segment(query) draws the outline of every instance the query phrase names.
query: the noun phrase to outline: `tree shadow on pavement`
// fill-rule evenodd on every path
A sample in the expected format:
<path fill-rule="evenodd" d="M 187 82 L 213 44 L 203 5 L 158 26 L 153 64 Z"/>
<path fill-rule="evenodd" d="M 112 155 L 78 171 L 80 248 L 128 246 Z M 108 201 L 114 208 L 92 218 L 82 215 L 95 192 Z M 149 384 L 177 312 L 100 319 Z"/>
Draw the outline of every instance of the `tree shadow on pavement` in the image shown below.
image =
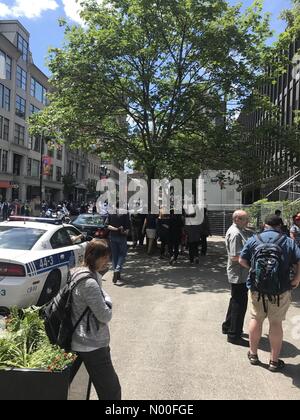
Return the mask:
<path fill-rule="evenodd" d="M 188 258 L 188 252 L 183 256 L 179 256 L 178 261 L 174 266 L 170 265 L 168 259 L 160 260 L 158 255 L 148 256 L 139 250 L 130 250 L 124 273 L 124 282 L 119 283 L 119 287 L 134 288 L 148 287 L 156 285 L 162 285 L 167 289 L 171 289 L 180 288 L 184 289 L 183 293 L 188 294 L 194 294 L 202 292 L 227 293 L 229 289 L 226 273 L 226 268 L 227 258 L 223 242 L 219 243 L 210 243 L 209 254 L 205 257 L 201 257 L 199 266 L 195 264 L 191 265 Z"/>
<path fill-rule="evenodd" d="M 295 358 L 300 355 L 300 349 L 299 349 L 294 345 L 293 344 L 286 341 L 283 341 L 283 345 L 281 355 L 281 357 L 286 358 Z M 266 352 L 270 352 L 270 345 L 268 337 L 262 337 L 260 344 L 259 349 Z"/>

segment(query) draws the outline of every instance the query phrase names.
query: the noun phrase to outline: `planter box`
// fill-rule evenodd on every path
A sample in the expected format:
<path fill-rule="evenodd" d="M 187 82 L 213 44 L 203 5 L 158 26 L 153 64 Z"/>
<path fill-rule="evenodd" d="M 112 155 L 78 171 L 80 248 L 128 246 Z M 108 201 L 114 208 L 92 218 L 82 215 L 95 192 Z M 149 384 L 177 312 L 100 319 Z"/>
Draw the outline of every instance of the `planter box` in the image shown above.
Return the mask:
<path fill-rule="evenodd" d="M 71 372 L 71 368 L 69 367 L 61 372 L 50 372 L 42 370 L 33 370 L 17 369 L 0 371 L 0 400 L 67 400 L 68 398 Z"/>

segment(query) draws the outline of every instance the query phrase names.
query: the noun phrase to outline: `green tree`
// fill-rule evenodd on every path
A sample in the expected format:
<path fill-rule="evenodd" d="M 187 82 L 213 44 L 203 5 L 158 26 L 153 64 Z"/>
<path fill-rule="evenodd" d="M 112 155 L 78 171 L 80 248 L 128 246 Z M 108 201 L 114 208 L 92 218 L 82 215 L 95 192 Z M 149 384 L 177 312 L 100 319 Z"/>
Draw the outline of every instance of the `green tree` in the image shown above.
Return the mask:
<path fill-rule="evenodd" d="M 228 133 L 227 110 L 236 111 L 253 89 L 261 75 L 266 62 L 272 55 L 272 48 L 266 46 L 266 39 L 272 35 L 269 28 L 269 16 L 262 13 L 262 0 L 257 0 L 242 14 L 241 5 L 231 6 L 224 0 L 104 0 L 100 6 L 95 0 L 84 0 L 82 16 L 86 27 L 65 27 L 65 45 L 60 49 L 51 49 L 49 64 L 52 75 L 53 92 L 49 95 L 50 106 L 32 117 L 32 133 L 39 132 L 46 126 L 58 140 L 64 139 L 74 147 L 89 148 L 98 144 L 100 150 L 119 160 L 127 159 L 134 162 L 135 168 L 143 171 L 151 178 L 180 172 L 181 177 L 207 167 L 223 167 L 232 149 L 230 137 Z"/>

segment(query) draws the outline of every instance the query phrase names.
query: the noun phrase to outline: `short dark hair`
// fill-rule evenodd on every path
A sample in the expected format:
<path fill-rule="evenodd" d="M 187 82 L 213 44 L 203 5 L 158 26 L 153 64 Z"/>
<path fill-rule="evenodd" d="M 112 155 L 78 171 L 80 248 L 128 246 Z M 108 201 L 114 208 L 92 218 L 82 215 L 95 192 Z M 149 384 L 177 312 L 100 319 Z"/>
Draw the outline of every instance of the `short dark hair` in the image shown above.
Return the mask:
<path fill-rule="evenodd" d="M 270 215 L 265 218 L 265 224 L 274 227 L 280 227 L 282 225 L 282 221 L 281 218 L 276 215 Z"/>
<path fill-rule="evenodd" d="M 84 259 L 84 265 L 89 268 L 92 272 L 95 272 L 96 268 L 96 261 L 100 258 L 107 257 L 105 256 L 110 256 L 110 249 L 107 242 L 104 240 L 97 239 L 93 239 L 93 240 L 89 242 L 86 248 Z"/>
<path fill-rule="evenodd" d="M 275 215 L 276 215 L 280 214 L 281 216 L 282 211 L 278 209 L 275 211 Z"/>

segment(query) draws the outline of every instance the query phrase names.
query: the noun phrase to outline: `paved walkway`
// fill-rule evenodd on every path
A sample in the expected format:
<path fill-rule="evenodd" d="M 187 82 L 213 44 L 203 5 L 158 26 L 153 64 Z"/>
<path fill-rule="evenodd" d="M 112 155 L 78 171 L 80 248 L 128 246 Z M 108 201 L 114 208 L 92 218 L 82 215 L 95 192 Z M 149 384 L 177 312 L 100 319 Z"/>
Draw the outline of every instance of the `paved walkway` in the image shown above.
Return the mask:
<path fill-rule="evenodd" d="M 167 261 L 160 261 L 157 256 L 149 258 L 140 251 L 130 251 L 123 284 L 114 287 L 111 281 L 111 272 L 107 276 L 103 286 L 112 296 L 114 303 L 114 316 L 111 326 L 112 341 L 111 345 L 113 361 L 123 387 L 123 398 L 128 400 L 167 399 L 189 399 L 193 400 L 206 399 L 300 399 L 300 291 L 294 292 L 294 303 L 285 326 L 285 342 L 282 356 L 287 364 L 286 372 L 273 374 L 264 367 L 253 367 L 249 365 L 246 355 L 247 349 L 229 345 L 221 332 L 221 325 L 227 309 L 229 298 L 229 290 L 225 272 L 226 261 L 223 240 L 219 238 L 211 238 L 209 245 L 209 252 L 207 258 L 202 258 L 199 266 L 190 266 L 186 257 L 181 259 L 176 266 L 170 267 Z M 71 399 L 81 398 L 85 382 L 85 373 L 83 369 L 72 387 Z M 266 323 L 260 356 L 262 362 L 267 363 L 269 358 L 268 352 L 267 327 Z M 298 316 L 298 327 L 292 323 L 296 321 Z M 94 391 L 91 398 L 96 399 Z"/>

